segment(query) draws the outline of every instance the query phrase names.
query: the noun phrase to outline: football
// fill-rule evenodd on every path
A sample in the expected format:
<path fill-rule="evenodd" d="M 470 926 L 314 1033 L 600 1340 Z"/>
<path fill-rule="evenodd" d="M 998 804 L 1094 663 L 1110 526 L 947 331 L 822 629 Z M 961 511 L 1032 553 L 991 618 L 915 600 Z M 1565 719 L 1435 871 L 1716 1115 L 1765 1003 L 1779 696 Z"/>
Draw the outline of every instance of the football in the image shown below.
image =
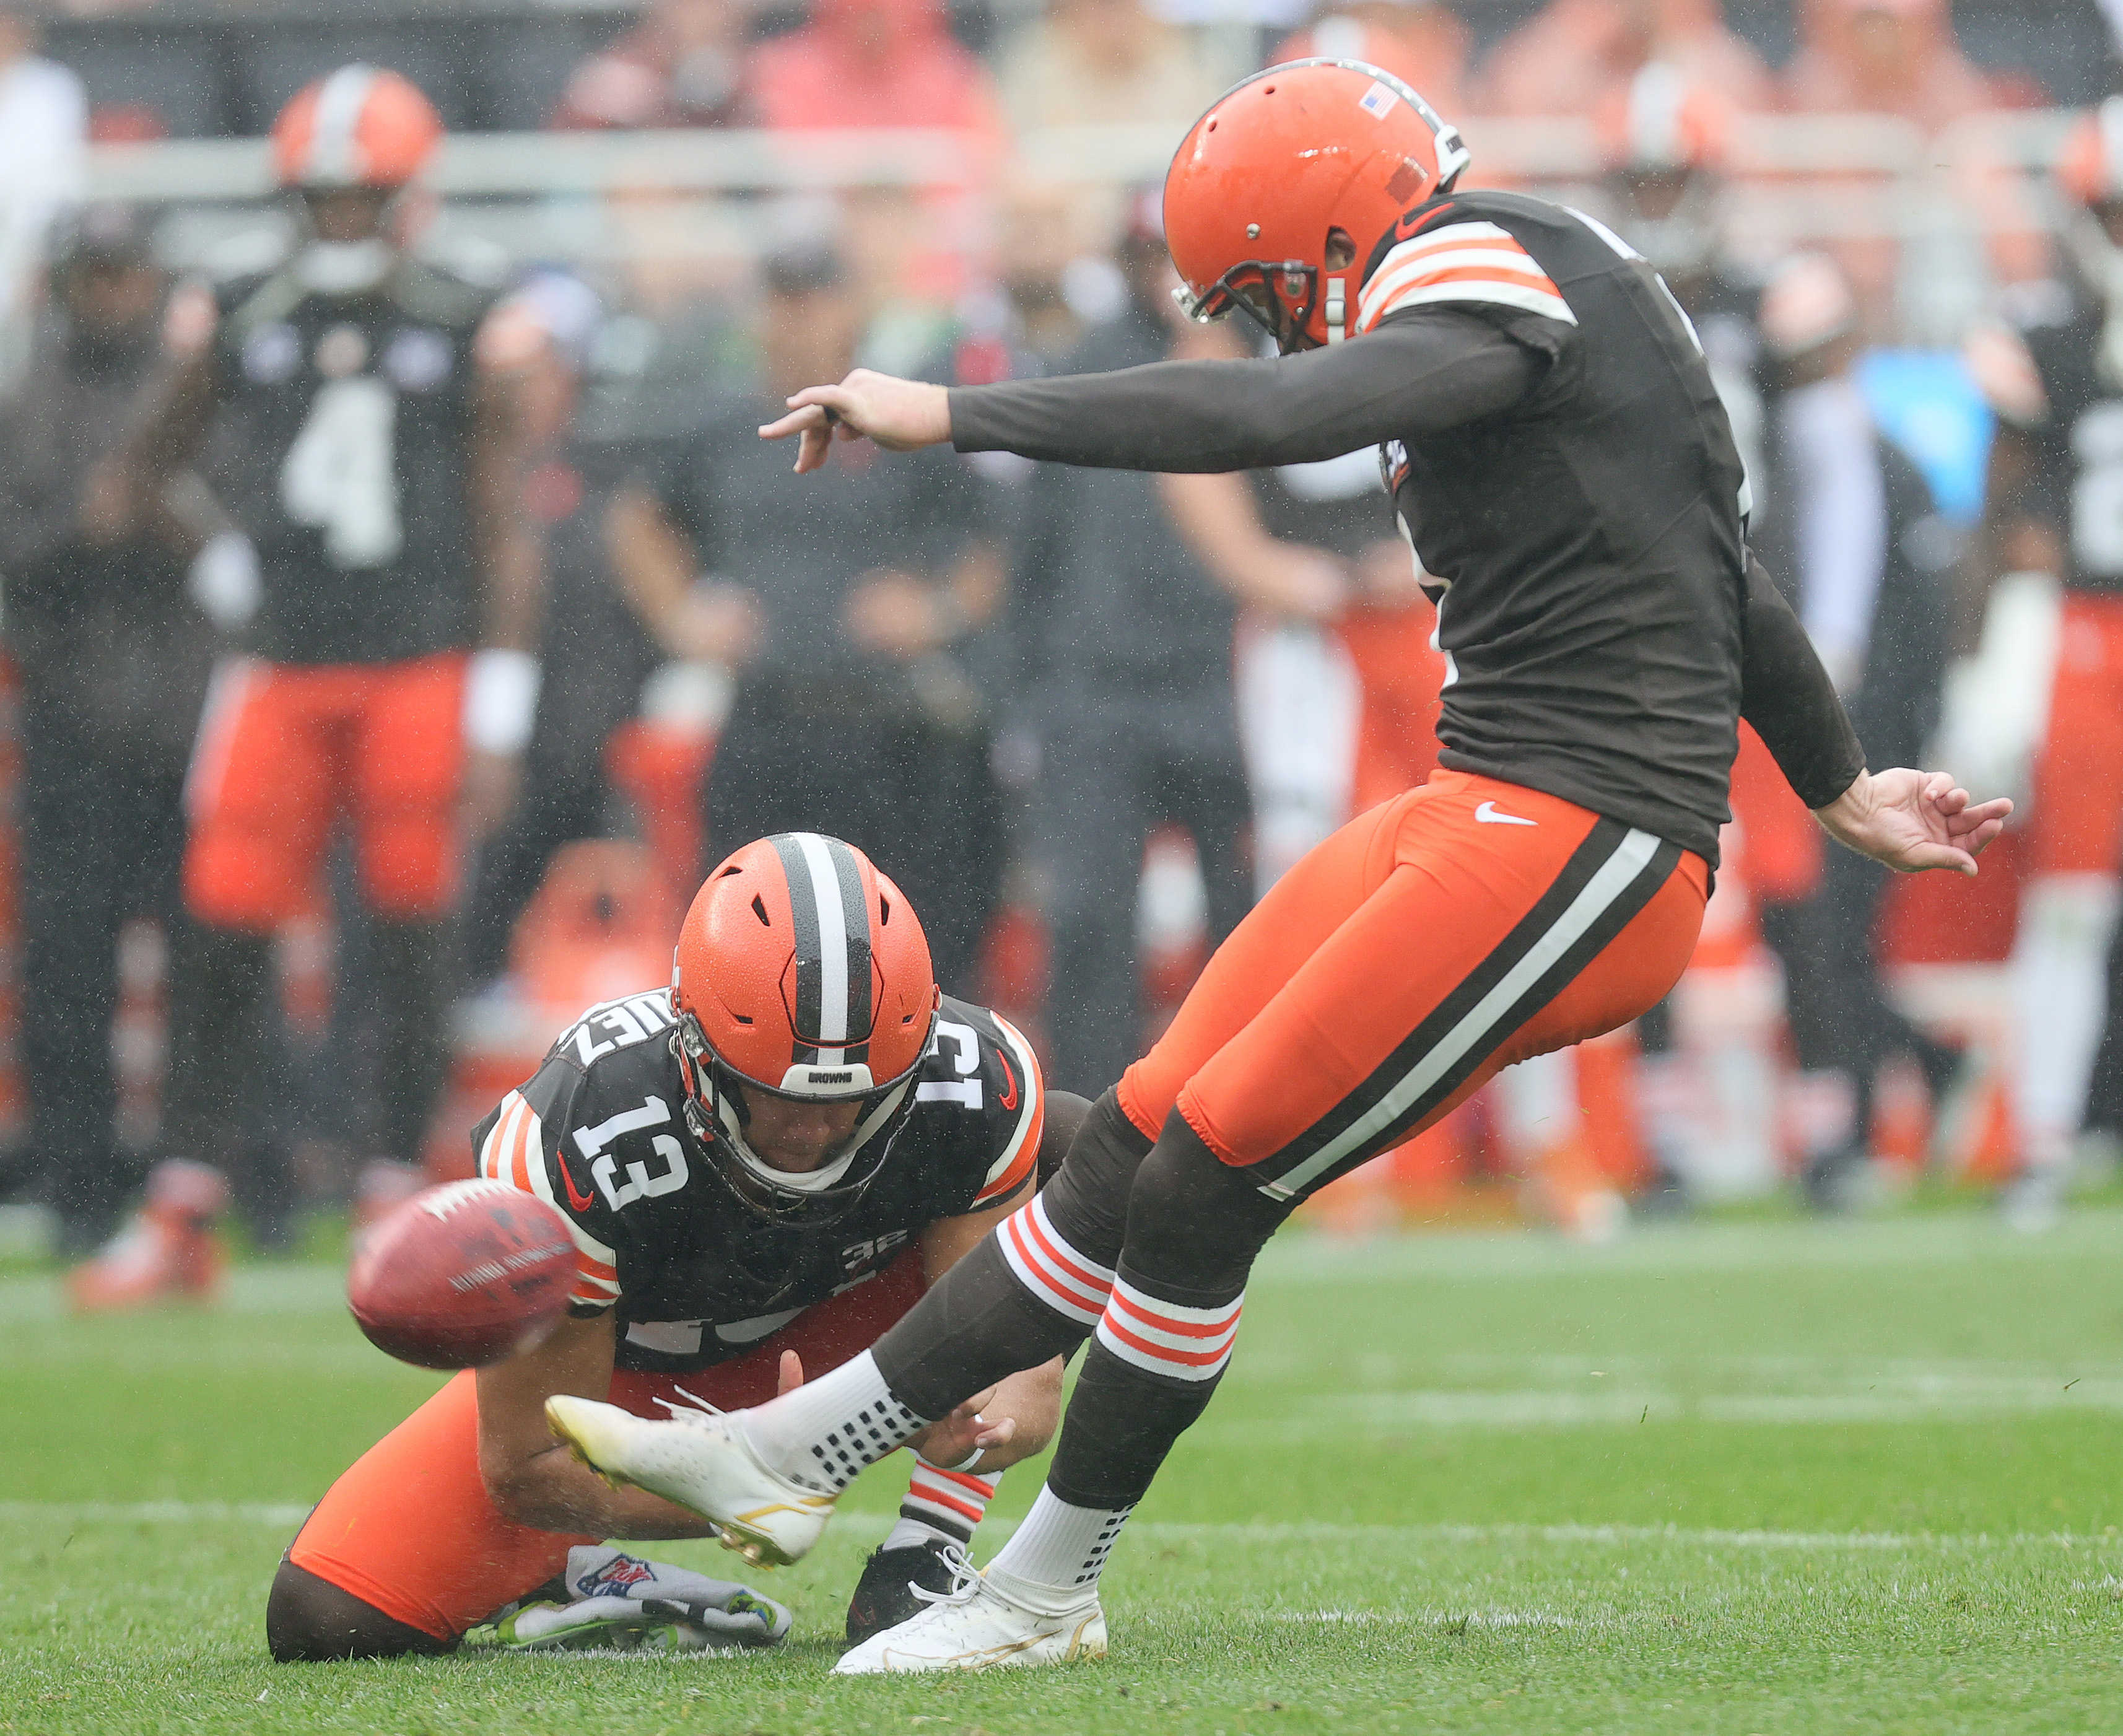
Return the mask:
<path fill-rule="evenodd" d="M 573 1279 L 575 1250 L 568 1224 L 555 1208 L 498 1180 L 468 1180 L 429 1189 L 407 1201 L 373 1227 L 349 1271 L 348 1297 L 351 1312 L 371 1342 L 392 1357 L 424 1368 L 460 1368 L 485 1366 L 536 1345 L 551 1332 L 564 1315 Z"/>

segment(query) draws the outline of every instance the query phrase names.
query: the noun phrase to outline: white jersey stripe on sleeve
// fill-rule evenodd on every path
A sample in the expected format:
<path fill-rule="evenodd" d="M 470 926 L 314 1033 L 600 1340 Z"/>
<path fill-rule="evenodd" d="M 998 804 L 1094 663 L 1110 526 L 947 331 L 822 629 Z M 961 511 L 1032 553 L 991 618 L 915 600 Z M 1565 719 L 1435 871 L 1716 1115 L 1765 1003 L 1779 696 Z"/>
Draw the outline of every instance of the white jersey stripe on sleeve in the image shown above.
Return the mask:
<path fill-rule="evenodd" d="M 499 1117 L 481 1147 L 478 1167 L 482 1176 L 504 1180 L 553 1206 L 567 1222 L 579 1255 L 577 1281 L 578 1299 L 601 1302 L 619 1295 L 614 1250 L 588 1233 L 555 1194 L 545 1151 L 541 1119 L 519 1092 L 513 1091 L 504 1099 Z M 598 1293 L 583 1297 L 582 1289 L 594 1285 Z"/>
<path fill-rule="evenodd" d="M 1387 254 L 1360 296 L 1357 329 L 1367 332 L 1388 314 L 1406 307 L 1450 303 L 1489 303 L 1521 307 L 1574 325 L 1577 320 L 1558 289 L 1522 244 L 1497 224 L 1483 223 L 1454 224 L 1401 243 Z"/>
<path fill-rule="evenodd" d="M 501 1157 L 508 1147 L 508 1140 L 517 1110 L 524 1105 L 519 1092 L 512 1091 L 504 1098 L 495 1122 L 480 1147 L 478 1161 L 480 1175 L 485 1179 L 508 1180 Z"/>
<path fill-rule="evenodd" d="M 1010 1173 L 1031 1129 L 1042 1124 L 1044 1089 L 1038 1063 L 1025 1039 L 1005 1019 L 995 1014 L 995 1022 L 1001 1034 L 1020 1082 L 1022 1097 L 1017 1124 L 1008 1142 L 987 1173 L 983 1184 L 983 1193 Z"/>
<path fill-rule="evenodd" d="M 1478 282 L 1461 282 L 1413 289 L 1396 298 L 1391 305 L 1381 309 L 1378 318 L 1411 307 L 1429 305 L 1481 303 L 1507 306 L 1546 317 L 1573 326 L 1578 322 L 1567 303 L 1558 294 L 1525 286 L 1487 280 Z M 1376 320 L 1362 324 L 1360 330 L 1369 331 Z"/>

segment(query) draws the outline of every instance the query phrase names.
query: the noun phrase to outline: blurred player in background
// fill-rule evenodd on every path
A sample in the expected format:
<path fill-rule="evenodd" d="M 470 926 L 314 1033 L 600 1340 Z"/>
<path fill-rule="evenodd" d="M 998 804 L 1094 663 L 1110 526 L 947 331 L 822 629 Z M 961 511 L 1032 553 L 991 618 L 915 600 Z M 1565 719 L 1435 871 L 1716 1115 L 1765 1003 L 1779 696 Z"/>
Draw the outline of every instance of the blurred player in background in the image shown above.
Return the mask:
<path fill-rule="evenodd" d="M 854 364 L 869 312 L 865 293 L 842 254 L 822 237 L 806 237 L 776 251 L 763 262 L 759 332 L 765 380 L 714 402 L 693 432 L 651 456 L 609 513 L 610 556 L 616 579 L 652 636 L 675 658 L 714 664 L 738 678 L 706 784 L 705 816 L 710 851 L 743 838 L 832 824 L 911 890 L 926 913 L 940 979 L 954 992 L 968 985 L 1001 876 L 1000 804 L 987 765 L 986 709 L 961 658 L 968 640 L 992 619 L 1001 601 L 1004 566 L 988 486 L 969 464 L 949 454 L 879 455 L 832 499 L 803 486 L 756 438 L 757 423 L 801 382 Z"/>
<path fill-rule="evenodd" d="M 673 985 L 594 1006 L 560 1038 L 539 1071 L 474 1129 L 480 1175 L 513 1183 L 564 1213 L 577 1242 L 578 1274 L 567 1321 L 540 1346 L 450 1383 L 340 1478 L 304 1525 L 274 1583 L 266 1620 L 273 1654 L 282 1662 L 448 1651 L 475 1624 L 498 1618 L 502 1641 L 518 1646 L 771 1645 L 786 1630 L 787 1615 L 737 1587 L 616 1553 L 603 1540 L 710 1536 L 697 1514 L 586 1469 L 547 1430 L 545 1405 L 555 1394 L 608 1397 L 640 1414 L 755 1403 L 863 1351 L 946 1269 L 1033 1194 L 1046 1149 L 1051 1171 L 1089 1107 L 1080 1098 L 1048 1098 L 1029 1044 L 999 1016 L 940 993 L 916 911 L 861 853 L 837 839 L 803 833 L 751 842 L 718 866 L 696 897 L 679 936 Z M 922 1607 L 911 1587 L 946 1592 L 1005 1466 L 1043 1450 L 1060 1409 L 1059 1359 L 1005 1379 L 971 1412 L 926 1430 L 897 1525 L 869 1561 L 848 1614 L 851 1640 L 896 1624 Z"/>
<path fill-rule="evenodd" d="M 1762 511 L 1762 403 L 1755 373 L 1760 354 L 1755 317 L 1761 286 L 1731 255 L 1725 228 L 1727 192 L 1741 115 L 1713 86 L 1690 78 L 1668 63 L 1654 60 L 1609 96 L 1593 119 L 1615 231 L 1657 271 L 1694 326 L 1755 490 L 1754 510 Z"/>
<path fill-rule="evenodd" d="M 1987 335 L 1972 359 L 1998 420 L 1975 568 L 1993 614 L 2032 606 L 2047 627 L 2022 637 L 2036 650 L 2032 664 L 1998 672 L 2009 688 L 2049 694 L 2045 733 L 2033 767 L 2029 833 L 2032 852 L 2013 963 L 2020 1177 L 2007 1202 L 2013 1220 L 2035 1228 L 2052 1219 L 2067 1181 L 2103 1013 L 2106 956 L 2117 911 L 2119 852 L 2123 852 L 2123 98 L 2111 98 L 2069 134 L 2055 174 L 2074 211 L 2065 231 L 2064 279 L 2020 291 L 2009 305 L 2014 327 Z M 2057 617 L 2051 575 L 2063 584 L 2060 620 Z"/>
<path fill-rule="evenodd" d="M 1921 472 L 1878 430 L 1854 370 L 1863 350 L 1863 317 L 1854 285 L 1828 255 L 1799 254 L 1773 272 L 1761 297 L 1760 327 L 1771 389 L 1766 427 L 1773 507 L 1753 539 L 1781 583 L 1869 751 L 1891 763 L 1914 761 L 1936 727 L 1952 598 L 1947 586 L 1962 541 L 1939 514 Z M 1961 1052 L 1921 1032 L 1892 1004 L 1874 938 L 1890 876 L 1880 863 L 1849 852 L 1827 852 L 1816 892 L 1797 903 L 1762 899 L 1762 932 L 1785 965 L 1788 1018 L 1800 1073 L 1802 1192 L 1816 1209 L 1846 1207 L 1870 1147 L 1876 1075 L 1886 1058 L 1899 1052 L 1916 1061 L 1937 1106 L 1957 1074 Z"/>
<path fill-rule="evenodd" d="M 59 1216 L 61 1253 L 76 1258 L 102 1241 L 131 1183 L 117 1146 L 118 1092 L 111 1030 L 120 997 L 118 939 L 129 916 L 157 917 L 173 946 L 180 944 L 184 767 L 217 645 L 213 623 L 185 589 L 186 564 L 204 538 L 167 496 L 122 528 L 86 485 L 96 463 L 119 443 L 159 358 L 158 331 L 169 287 L 140 211 L 99 204 L 80 212 L 59 240 L 50 298 L 19 390 L 0 422 L 0 575 L 5 576 L 7 650 L 21 685 L 23 1006 L 20 1029 L 41 1194 Z M 199 1282 L 211 1269 L 189 1222 L 157 1222 L 134 1239 L 93 1299 L 113 1300 L 171 1281 L 175 1260 Z M 197 1175 L 176 1192 L 211 1203 L 221 1184 Z"/>
<path fill-rule="evenodd" d="M 537 554 L 523 528 L 519 375 L 543 340 L 527 315 L 409 251 L 415 181 L 442 138 L 438 117 L 422 92 L 397 74 L 355 64 L 302 90 L 275 122 L 272 160 L 296 210 L 300 237 L 286 262 L 270 272 L 179 295 L 166 322 L 171 364 L 132 439 L 102 479 L 117 513 L 146 514 L 169 476 L 214 433 L 237 453 L 219 479 L 225 508 L 255 549 L 262 594 L 240 656 L 218 669 L 190 769 L 185 893 L 198 925 L 190 959 L 198 1016 L 175 1034 L 165 1131 L 179 1153 L 223 1162 L 238 1149 L 280 924 L 309 908 L 337 821 L 349 820 L 360 890 L 373 916 L 378 997 L 384 1006 L 382 1154 L 403 1166 L 417 1161 L 448 1055 L 443 919 L 456 904 L 463 826 L 485 829 L 506 807 L 536 706 Z M 284 1158 L 253 1181 L 251 1216 L 267 1241 L 288 1233 Z"/>
<path fill-rule="evenodd" d="M 1503 1066 L 1615 1028 L 1659 1000 L 1687 964 L 1700 927 L 1741 714 L 1755 725 L 1801 796 L 1839 840 L 1896 866 L 1972 871 L 2011 804 L 1975 805 L 1943 775 L 1868 771 L 1863 749 L 1798 622 L 1746 549 L 1743 470 L 1693 332 L 1644 260 L 1581 215 L 1517 195 L 1455 192 L 1466 149 L 1410 87 L 1361 63 L 1317 61 L 1261 73 L 1226 95 L 1180 146 L 1165 187 L 1167 237 L 1197 315 L 1245 310 L 1286 352 L 1277 359 L 1167 363 L 1108 374 L 949 391 L 865 373 L 799 394 L 766 437 L 800 436 L 799 470 L 827 462 L 837 439 L 1009 449 L 1046 460 L 1173 472 L 1318 460 L 1379 443 L 1404 533 L 1420 553 L 1449 662 L 1438 773 L 1339 831 L 1281 880 L 1213 958 L 1165 1035 L 1093 1111 L 1052 1185 L 956 1269 L 869 1354 L 809 1386 L 738 1415 L 659 1425 L 587 1401 L 555 1401 L 554 1421 L 604 1468 L 644 1478 L 782 1560 L 808 1548 L 855 1466 L 1012 1368 L 1090 1343 L 1046 1489 L 1001 1554 L 944 1602 L 842 1658 L 843 1674 L 1061 1662 L 1104 1650 L 1098 1577 L 1127 1516 L 1228 1364 L 1253 1259 L 1300 1200 L 1442 1115 Z M 857 1417 L 880 1434 L 875 1450 L 845 1451 Z"/>

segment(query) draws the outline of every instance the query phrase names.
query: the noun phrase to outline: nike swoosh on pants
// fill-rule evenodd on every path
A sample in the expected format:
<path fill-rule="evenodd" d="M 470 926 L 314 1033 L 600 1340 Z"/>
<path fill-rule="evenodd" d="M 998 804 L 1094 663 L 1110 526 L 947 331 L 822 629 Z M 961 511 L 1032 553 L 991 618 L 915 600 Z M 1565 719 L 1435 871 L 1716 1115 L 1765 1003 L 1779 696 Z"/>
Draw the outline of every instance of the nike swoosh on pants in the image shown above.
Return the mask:
<path fill-rule="evenodd" d="M 1479 823 L 1530 826 L 1538 825 L 1538 821 L 1498 811 L 1493 800 L 1485 800 L 1477 807 L 1474 818 Z"/>

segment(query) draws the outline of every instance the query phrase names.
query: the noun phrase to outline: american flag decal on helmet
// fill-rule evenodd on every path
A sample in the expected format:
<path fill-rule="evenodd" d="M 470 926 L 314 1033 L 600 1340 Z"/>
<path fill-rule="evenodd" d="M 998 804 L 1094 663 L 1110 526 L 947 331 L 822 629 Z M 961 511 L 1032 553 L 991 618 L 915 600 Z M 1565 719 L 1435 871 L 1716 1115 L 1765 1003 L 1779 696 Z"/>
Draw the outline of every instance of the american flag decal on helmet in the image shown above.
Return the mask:
<path fill-rule="evenodd" d="M 771 840 L 787 877 L 794 931 L 795 972 L 794 1023 L 799 1039 L 791 1063 L 827 1066 L 865 1061 L 873 1032 L 874 992 L 870 922 L 855 856 L 846 843 L 815 833 L 778 834 Z"/>

